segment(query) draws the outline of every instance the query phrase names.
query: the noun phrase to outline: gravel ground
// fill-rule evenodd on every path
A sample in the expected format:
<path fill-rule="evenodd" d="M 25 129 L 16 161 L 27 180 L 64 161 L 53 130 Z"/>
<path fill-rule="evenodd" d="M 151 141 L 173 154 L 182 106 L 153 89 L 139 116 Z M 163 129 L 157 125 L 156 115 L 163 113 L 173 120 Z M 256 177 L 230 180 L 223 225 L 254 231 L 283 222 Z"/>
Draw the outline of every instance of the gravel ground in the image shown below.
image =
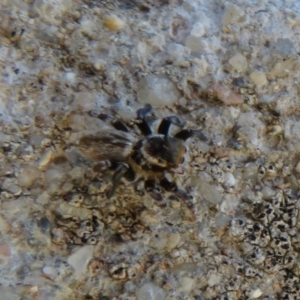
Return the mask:
<path fill-rule="evenodd" d="M 84 0 L 2 0 L 0 4 L 0 224 L 0 300 L 85 300 L 119 300 L 300 299 L 300 214 L 299 184 L 300 174 L 299 56 L 300 4 L 295 0 L 278 1 L 132 0 L 106 1 Z M 114 196 L 108 200 L 106 195 L 112 184 L 112 173 L 103 161 L 91 161 L 79 151 L 78 140 L 99 130 L 106 131 L 113 127 L 107 115 L 122 119 L 129 128 L 131 139 L 140 139 L 142 135 L 133 121 L 137 111 L 149 102 L 154 107 L 150 117 L 153 130 L 157 129 L 163 117 L 175 115 L 185 123 L 185 128 L 200 130 L 208 139 L 193 137 L 184 142 L 187 148 L 185 160 L 176 170 L 165 175 L 190 196 L 184 203 L 175 193 L 158 190 L 164 201 L 157 201 L 143 188 L 143 180 L 133 183 L 122 180 Z M 171 129 L 172 136 L 180 129 L 174 125 Z"/>

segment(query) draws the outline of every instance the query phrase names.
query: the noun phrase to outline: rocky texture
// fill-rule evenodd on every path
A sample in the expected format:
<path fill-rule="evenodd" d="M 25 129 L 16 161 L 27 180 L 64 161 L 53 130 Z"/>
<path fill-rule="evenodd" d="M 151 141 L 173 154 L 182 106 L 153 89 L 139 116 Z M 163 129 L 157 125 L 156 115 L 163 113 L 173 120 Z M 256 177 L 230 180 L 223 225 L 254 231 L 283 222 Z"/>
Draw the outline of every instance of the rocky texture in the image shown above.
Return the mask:
<path fill-rule="evenodd" d="M 0 261 L 0 294 L 2 300 L 21 299 L 112 299 L 116 300 L 201 299 L 300 299 L 299 238 L 299 169 L 299 51 L 300 13 L 297 1 L 203 1 L 199 0 L 141 1 L 57 1 L 3 0 L 0 5 L 0 175 Z M 109 121 L 95 116 L 105 113 L 122 117 L 133 129 L 135 137 L 141 136 L 130 121 L 135 117 L 135 111 L 148 101 L 156 107 L 150 120 L 177 114 L 189 127 L 201 130 L 209 139 L 208 143 L 195 138 L 188 140 L 185 161 L 173 174 L 166 174 L 189 194 L 194 219 L 185 204 L 171 193 L 164 193 L 165 207 L 153 200 L 139 184 L 122 183 L 113 199 L 107 200 L 106 192 L 111 183 L 111 173 L 103 161 L 96 165 L 79 155 L 75 144 L 81 134 L 111 127 Z"/>

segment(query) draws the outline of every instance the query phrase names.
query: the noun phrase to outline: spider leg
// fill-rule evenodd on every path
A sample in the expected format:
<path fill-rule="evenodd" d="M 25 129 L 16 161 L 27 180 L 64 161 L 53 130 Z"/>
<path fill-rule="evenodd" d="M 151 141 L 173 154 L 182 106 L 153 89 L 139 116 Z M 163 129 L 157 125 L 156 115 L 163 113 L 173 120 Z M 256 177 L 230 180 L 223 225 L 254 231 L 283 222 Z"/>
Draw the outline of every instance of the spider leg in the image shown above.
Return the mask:
<path fill-rule="evenodd" d="M 146 115 L 152 110 L 152 106 L 149 104 L 147 104 L 144 106 L 145 107 L 138 110 L 137 111 L 137 118 L 140 119 L 145 119 Z"/>
<path fill-rule="evenodd" d="M 137 111 L 137 125 L 141 131 L 145 136 L 152 134 L 151 128 L 146 120 L 146 117 L 148 113 L 152 110 L 152 106 L 149 104 L 147 104 L 144 106 L 145 107 L 138 110 Z"/>
<path fill-rule="evenodd" d="M 164 177 L 160 182 L 160 186 L 165 190 L 171 192 L 172 192 L 182 200 L 189 209 L 193 212 L 193 206 L 187 193 L 184 191 L 178 188 L 175 182 L 171 182 L 167 179 Z"/>
<path fill-rule="evenodd" d="M 198 130 L 189 129 L 185 129 L 183 130 L 178 132 L 174 137 L 180 139 L 184 140 L 184 141 L 191 137 L 195 136 L 196 137 L 205 142 L 209 140 L 202 132 Z"/>
<path fill-rule="evenodd" d="M 146 192 L 148 192 L 152 198 L 158 201 L 162 201 L 163 199 L 162 195 L 161 195 L 157 189 L 156 185 L 155 180 L 146 180 L 144 184 L 144 185 Z"/>
<path fill-rule="evenodd" d="M 136 176 L 135 172 L 134 171 L 130 165 L 124 175 L 124 177 L 127 181 L 131 182 L 135 180 Z"/>
<path fill-rule="evenodd" d="M 112 187 L 107 193 L 107 198 L 110 199 L 114 194 L 122 178 L 125 175 L 129 168 L 126 164 L 120 164 L 116 169 L 112 177 Z"/>
<path fill-rule="evenodd" d="M 161 134 L 166 135 L 164 136 L 168 135 L 169 129 L 171 124 L 174 124 L 180 127 L 183 127 L 184 124 L 178 117 L 174 116 L 170 116 L 163 119 L 162 120 L 158 129 L 158 133 Z"/>
<path fill-rule="evenodd" d="M 121 121 L 117 119 L 113 119 L 115 120 L 112 120 L 111 124 L 115 127 L 114 128 L 120 131 L 126 132 L 130 132 L 129 131 L 125 124 Z"/>
<path fill-rule="evenodd" d="M 89 115 L 93 117 L 97 117 L 99 119 L 103 121 L 109 120 L 114 128 L 117 130 L 125 132 L 129 132 L 129 131 L 125 124 L 120 120 L 110 115 L 101 113 L 100 114 L 94 111 L 90 111 L 89 114 Z"/>

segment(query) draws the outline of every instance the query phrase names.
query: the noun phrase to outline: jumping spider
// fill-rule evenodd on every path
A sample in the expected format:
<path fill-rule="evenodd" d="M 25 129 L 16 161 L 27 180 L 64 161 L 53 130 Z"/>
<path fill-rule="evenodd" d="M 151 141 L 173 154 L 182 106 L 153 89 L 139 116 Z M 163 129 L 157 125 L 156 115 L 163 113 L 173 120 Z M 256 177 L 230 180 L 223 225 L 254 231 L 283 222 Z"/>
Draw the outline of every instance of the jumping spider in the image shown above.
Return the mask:
<path fill-rule="evenodd" d="M 190 207 L 189 197 L 185 192 L 177 187 L 176 183 L 168 181 L 165 175 L 165 171 L 171 171 L 183 162 L 186 149 L 184 143 L 189 137 L 195 136 L 204 141 L 208 140 L 201 131 L 190 129 L 183 129 L 173 136 L 169 136 L 169 129 L 172 124 L 182 128 L 184 123 L 176 116 L 171 116 L 163 118 L 159 126 L 156 134 L 152 132 L 151 127 L 147 119 L 147 115 L 152 109 L 151 105 L 147 104 L 137 111 L 137 117 L 134 121 L 144 137 L 137 141 L 130 133 L 126 125 L 120 120 L 105 114 L 96 114 L 90 111 L 90 115 L 95 116 L 103 120 L 110 119 L 112 124 L 115 129 L 108 129 L 84 136 L 79 139 L 79 149 L 86 157 L 97 162 L 108 160 L 110 168 L 115 171 L 112 177 L 112 186 L 107 195 L 108 199 L 113 196 L 118 185 L 123 177 L 129 181 L 136 181 L 139 179 L 144 179 L 144 189 L 156 200 L 162 202 L 163 198 L 158 189 L 158 185 L 167 191 L 172 192 L 180 198 Z"/>

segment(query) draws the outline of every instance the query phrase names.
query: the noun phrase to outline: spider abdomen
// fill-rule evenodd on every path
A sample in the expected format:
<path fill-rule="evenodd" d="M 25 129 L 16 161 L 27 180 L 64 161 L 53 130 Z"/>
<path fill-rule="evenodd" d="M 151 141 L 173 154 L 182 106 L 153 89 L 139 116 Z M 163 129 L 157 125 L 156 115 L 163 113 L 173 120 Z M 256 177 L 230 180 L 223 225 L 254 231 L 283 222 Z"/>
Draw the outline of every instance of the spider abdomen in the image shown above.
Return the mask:
<path fill-rule="evenodd" d="M 82 153 L 88 158 L 94 161 L 99 162 L 104 160 L 108 160 L 116 162 L 125 162 L 132 152 L 135 141 L 131 134 L 124 132 L 111 129 L 102 130 L 95 133 L 82 136 L 79 140 L 79 148 Z"/>

